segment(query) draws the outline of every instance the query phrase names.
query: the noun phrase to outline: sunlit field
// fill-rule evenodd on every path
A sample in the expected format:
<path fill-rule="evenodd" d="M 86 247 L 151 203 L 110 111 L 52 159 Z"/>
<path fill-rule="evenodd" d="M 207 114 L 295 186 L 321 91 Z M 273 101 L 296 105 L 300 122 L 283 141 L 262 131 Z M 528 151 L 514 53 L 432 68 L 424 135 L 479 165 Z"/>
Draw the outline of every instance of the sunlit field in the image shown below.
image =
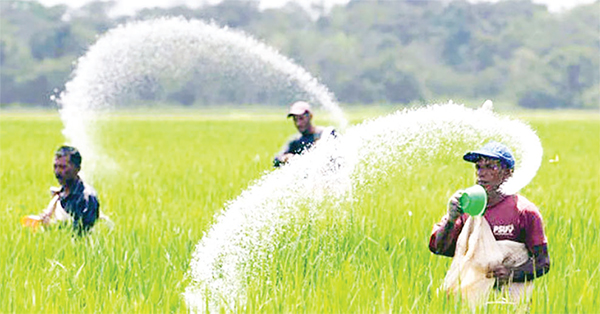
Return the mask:
<path fill-rule="evenodd" d="M 113 229 L 101 221 L 89 236 L 76 239 L 67 227 L 35 232 L 20 226 L 21 216 L 39 213 L 50 201 L 49 187 L 57 184 L 52 172 L 53 153 L 65 140 L 61 133 L 62 123 L 55 111 L 0 112 L 0 313 L 164 313 L 189 311 L 182 294 L 191 282 L 189 275 L 191 257 L 196 245 L 214 221 L 215 214 L 267 172 L 273 171 L 272 158 L 295 130 L 283 109 L 264 111 L 235 109 L 158 112 L 134 112 L 115 114 L 102 121 L 99 139 L 104 151 L 116 164 L 97 175 L 92 182 L 98 192 L 102 210 L 115 224 Z M 474 184 L 474 166 L 461 160 L 459 151 L 455 157 L 443 156 L 415 165 L 405 173 L 392 173 L 358 191 L 354 203 L 324 204 L 328 214 L 318 218 L 306 217 L 286 231 L 257 279 L 248 280 L 246 306 L 235 311 L 254 313 L 414 313 L 470 312 L 465 306 L 446 296 L 440 287 L 452 259 L 431 254 L 427 248 L 432 225 L 442 217 L 448 197 L 456 190 Z M 530 309 L 533 313 L 592 313 L 600 310 L 600 234 L 600 117 L 599 113 L 511 113 L 527 121 L 539 135 L 544 149 L 542 164 L 535 178 L 520 192 L 539 206 L 544 218 L 552 263 L 550 272 L 538 280 Z M 349 110 L 351 125 L 393 110 Z M 511 305 L 489 304 L 482 312 L 512 312 Z M 327 124 L 324 114 L 317 116 L 317 124 Z"/>

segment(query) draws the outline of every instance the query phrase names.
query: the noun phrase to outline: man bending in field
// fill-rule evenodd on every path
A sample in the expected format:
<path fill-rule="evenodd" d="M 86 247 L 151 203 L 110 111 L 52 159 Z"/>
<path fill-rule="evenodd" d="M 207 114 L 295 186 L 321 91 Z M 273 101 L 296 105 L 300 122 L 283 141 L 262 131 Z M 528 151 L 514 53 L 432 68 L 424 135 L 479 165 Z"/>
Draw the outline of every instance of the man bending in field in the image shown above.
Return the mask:
<path fill-rule="evenodd" d="M 60 188 L 51 188 L 53 198 L 48 207 L 41 215 L 42 221 L 46 225 L 51 222 L 60 221 L 72 221 L 73 230 L 80 235 L 85 233 L 91 229 L 99 217 L 99 204 L 96 193 L 92 187 L 84 183 L 78 175 L 81 168 L 82 157 L 76 148 L 69 146 L 62 146 L 56 151 L 54 161 L 54 173 L 57 180 L 61 186 Z"/>
<path fill-rule="evenodd" d="M 325 135 L 331 135 L 336 136 L 336 132 L 333 128 L 329 127 L 314 126 L 312 123 L 313 114 L 309 103 L 302 101 L 298 101 L 291 104 L 287 117 L 292 117 L 295 125 L 299 133 L 289 140 L 289 141 L 274 159 L 274 167 L 279 167 L 284 164 L 285 164 L 295 155 L 301 154 L 312 147 L 319 140 Z"/>
<path fill-rule="evenodd" d="M 517 194 L 507 195 L 502 192 L 500 187 L 513 173 L 515 161 L 511 152 L 505 145 L 495 142 L 490 142 L 479 150 L 466 153 L 462 158 L 466 161 L 475 163 L 477 178 L 477 183 L 485 188 L 488 200 L 487 206 L 483 216 L 489 225 L 495 240 L 509 240 L 524 244 L 529 256 L 525 263 L 514 267 L 508 267 L 505 260 L 494 268 L 488 270 L 487 276 L 495 278 L 495 288 L 501 291 L 503 286 L 508 286 L 513 283 L 530 281 L 547 273 L 550 267 L 547 241 L 544 231 L 542 217 L 537 207 L 523 196 Z M 453 257 L 457 246 L 457 240 L 469 216 L 462 212 L 459 201 L 463 191 L 459 191 L 450 198 L 448 205 L 448 212 L 439 223 L 434 226 L 430 239 L 429 248 L 432 253 Z"/>

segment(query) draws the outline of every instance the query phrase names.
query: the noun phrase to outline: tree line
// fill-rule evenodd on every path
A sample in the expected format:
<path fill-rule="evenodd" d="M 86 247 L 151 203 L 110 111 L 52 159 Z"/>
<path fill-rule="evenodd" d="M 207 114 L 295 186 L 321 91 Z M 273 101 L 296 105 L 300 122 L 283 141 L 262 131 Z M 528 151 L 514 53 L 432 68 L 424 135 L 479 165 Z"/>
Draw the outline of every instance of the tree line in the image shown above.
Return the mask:
<path fill-rule="evenodd" d="M 494 3 L 470 3 L 462 0 L 446 1 L 400 0 L 393 1 L 355 0 L 327 11 L 322 7 L 312 6 L 312 13 L 292 2 L 281 8 L 259 10 L 259 0 L 225 0 L 217 4 L 195 8 L 181 7 L 144 9 L 131 16 L 110 16 L 114 2 L 95 1 L 76 9 L 61 5 L 46 7 L 35 1 L 0 1 L 0 103 L 4 106 L 11 104 L 42 106 L 55 106 L 50 96 L 59 94 L 71 76 L 76 61 L 104 33 L 110 29 L 133 20 L 145 20 L 165 16 L 178 16 L 215 22 L 219 25 L 241 30 L 278 50 L 306 69 L 331 90 L 340 102 L 350 104 L 393 104 L 428 103 L 450 99 L 493 99 L 527 108 L 598 108 L 600 101 L 600 2 L 579 6 L 563 13 L 550 13 L 544 5 L 535 4 L 528 0 L 501 1 Z M 214 102 L 237 104 L 260 102 L 259 93 L 234 93 L 227 89 L 202 89 L 192 83 L 169 87 L 168 100 L 185 105 L 204 105 Z"/>

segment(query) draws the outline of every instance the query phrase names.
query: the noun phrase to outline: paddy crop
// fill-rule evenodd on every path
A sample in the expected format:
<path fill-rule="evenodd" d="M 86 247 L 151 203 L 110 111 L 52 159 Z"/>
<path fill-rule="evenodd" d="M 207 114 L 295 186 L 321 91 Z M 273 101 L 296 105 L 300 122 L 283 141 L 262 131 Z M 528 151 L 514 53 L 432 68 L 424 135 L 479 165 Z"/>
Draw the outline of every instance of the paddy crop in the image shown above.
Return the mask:
<path fill-rule="evenodd" d="M 19 220 L 23 215 L 39 213 L 50 200 L 48 188 L 57 185 L 52 173 L 52 154 L 63 142 L 61 121 L 54 112 L 0 113 L 0 241 L 0 279 L 0 313 L 77 313 L 84 312 L 125 313 L 188 312 L 182 293 L 189 284 L 190 259 L 196 245 L 214 221 L 215 216 L 223 207 L 271 169 L 272 157 L 295 130 L 289 121 L 267 112 L 177 112 L 156 114 L 116 114 L 102 121 L 99 138 L 105 153 L 116 163 L 95 176 L 91 182 L 98 192 L 102 210 L 115 224 L 113 230 L 101 222 L 87 238 L 74 238 L 68 229 L 54 229 L 34 233 L 20 225 Z M 434 159 L 425 167 L 416 167 L 408 173 L 394 173 L 358 192 L 355 201 L 341 204 L 324 204 L 327 214 L 317 220 L 299 215 L 298 222 L 282 235 L 263 272 L 249 283 L 246 307 L 239 312 L 347 313 L 366 312 L 457 312 L 465 310 L 439 290 L 451 259 L 433 255 L 427 250 L 430 228 L 444 214 L 446 201 L 455 190 L 473 184 L 473 166 L 458 160 Z M 597 114 L 555 113 L 523 115 L 540 137 L 545 152 L 537 176 L 520 192 L 539 206 L 544 218 L 552 264 L 550 273 L 537 281 L 531 312 L 595 312 L 599 308 L 600 268 L 594 248 L 600 246 L 598 227 L 600 223 L 600 119 Z M 504 304 L 487 307 L 487 312 L 505 312 L 510 309 Z M 364 112 L 349 114 L 353 123 L 362 121 Z"/>

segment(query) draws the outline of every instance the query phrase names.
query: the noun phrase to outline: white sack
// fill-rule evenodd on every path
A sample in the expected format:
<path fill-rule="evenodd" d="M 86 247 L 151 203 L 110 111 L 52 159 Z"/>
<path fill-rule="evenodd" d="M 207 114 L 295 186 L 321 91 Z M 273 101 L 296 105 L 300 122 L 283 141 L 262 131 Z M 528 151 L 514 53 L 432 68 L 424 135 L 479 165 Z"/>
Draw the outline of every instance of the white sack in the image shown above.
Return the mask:
<path fill-rule="evenodd" d="M 449 293 L 459 295 L 473 306 L 484 304 L 488 299 L 495 282 L 495 278 L 488 275 L 494 267 L 502 263 L 508 267 L 518 266 L 526 262 L 529 257 L 525 244 L 512 241 L 496 241 L 487 220 L 481 216 L 468 218 L 458 238 L 454 258 L 444 281 L 444 288 Z M 512 302 L 519 302 L 523 295 L 530 295 L 532 287 L 531 283 L 510 283 L 501 290 L 508 293 Z"/>

